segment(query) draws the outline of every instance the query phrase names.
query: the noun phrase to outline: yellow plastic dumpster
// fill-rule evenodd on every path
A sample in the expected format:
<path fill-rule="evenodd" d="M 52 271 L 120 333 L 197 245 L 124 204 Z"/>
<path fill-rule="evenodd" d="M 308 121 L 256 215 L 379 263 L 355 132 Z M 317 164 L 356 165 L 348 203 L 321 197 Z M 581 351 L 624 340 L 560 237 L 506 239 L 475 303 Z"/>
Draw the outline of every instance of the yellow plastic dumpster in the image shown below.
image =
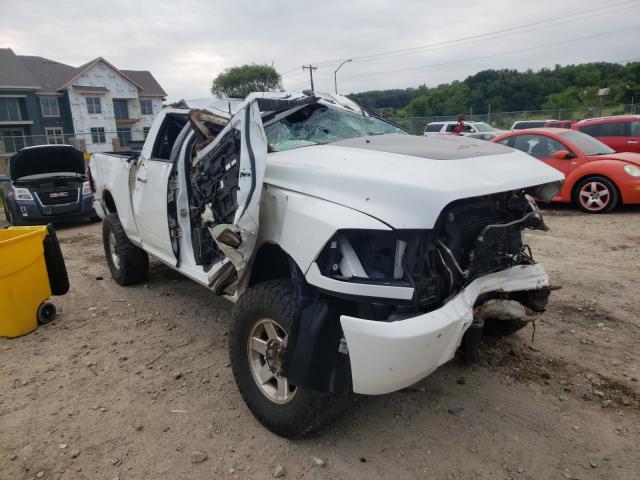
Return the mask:
<path fill-rule="evenodd" d="M 35 226 L 33 227 L 13 227 L 0 231 L 0 336 L 9 337 L 15 337 L 26 334 L 36 329 L 38 325 L 38 319 L 43 320 L 51 319 L 55 314 L 55 307 L 45 301 L 52 295 L 52 288 L 45 258 L 45 240 L 49 234 L 48 226 Z M 53 232 L 56 248 L 60 250 Z M 64 274 L 66 279 L 66 268 Z"/>

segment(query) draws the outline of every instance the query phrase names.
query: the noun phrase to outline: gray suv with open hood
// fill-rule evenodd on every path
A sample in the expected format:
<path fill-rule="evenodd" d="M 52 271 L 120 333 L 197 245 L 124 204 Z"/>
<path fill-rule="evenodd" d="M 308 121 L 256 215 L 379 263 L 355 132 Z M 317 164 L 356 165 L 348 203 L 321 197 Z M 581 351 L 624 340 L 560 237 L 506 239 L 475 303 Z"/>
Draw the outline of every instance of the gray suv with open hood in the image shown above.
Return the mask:
<path fill-rule="evenodd" d="M 42 224 L 63 221 L 97 219 L 93 206 L 93 195 L 86 177 L 83 153 L 70 145 L 45 145 L 24 148 L 10 158 L 8 164 L 8 176 L 11 184 L 2 194 L 6 220 L 13 225 Z"/>

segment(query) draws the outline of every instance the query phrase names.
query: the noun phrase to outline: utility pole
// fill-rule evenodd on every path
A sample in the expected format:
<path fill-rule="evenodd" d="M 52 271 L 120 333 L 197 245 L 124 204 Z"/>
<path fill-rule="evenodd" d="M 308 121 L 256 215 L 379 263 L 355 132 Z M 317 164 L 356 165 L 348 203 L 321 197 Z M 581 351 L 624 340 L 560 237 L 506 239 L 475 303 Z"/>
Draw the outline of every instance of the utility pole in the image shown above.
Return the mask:
<path fill-rule="evenodd" d="M 314 88 L 313 75 L 313 71 L 317 69 L 318 68 L 310 64 L 308 66 L 304 66 L 302 67 L 304 71 L 305 70 L 308 69 L 310 73 L 310 78 L 311 90 L 312 92 L 316 90 Z"/>

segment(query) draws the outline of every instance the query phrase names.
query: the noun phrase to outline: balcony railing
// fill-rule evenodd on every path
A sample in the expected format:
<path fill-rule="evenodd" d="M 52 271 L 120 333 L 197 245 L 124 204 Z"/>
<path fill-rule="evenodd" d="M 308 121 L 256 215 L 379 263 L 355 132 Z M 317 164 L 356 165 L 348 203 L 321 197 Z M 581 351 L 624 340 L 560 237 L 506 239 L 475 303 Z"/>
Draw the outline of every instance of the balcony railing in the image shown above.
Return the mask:
<path fill-rule="evenodd" d="M 99 138 L 93 138 L 91 133 L 77 134 L 43 135 L 15 135 L 14 133 L 4 132 L 0 129 L 0 158 L 5 158 L 10 156 L 17 152 L 22 148 L 39 145 L 56 144 L 63 144 L 72 145 L 82 151 L 86 152 L 88 146 L 95 149 L 98 144 L 105 151 L 114 151 L 120 149 L 126 150 L 131 148 L 139 146 L 144 136 L 143 132 L 135 130 L 130 132 L 126 131 L 108 131 L 100 134 Z M 4 172 L 0 169 L 0 175 Z"/>

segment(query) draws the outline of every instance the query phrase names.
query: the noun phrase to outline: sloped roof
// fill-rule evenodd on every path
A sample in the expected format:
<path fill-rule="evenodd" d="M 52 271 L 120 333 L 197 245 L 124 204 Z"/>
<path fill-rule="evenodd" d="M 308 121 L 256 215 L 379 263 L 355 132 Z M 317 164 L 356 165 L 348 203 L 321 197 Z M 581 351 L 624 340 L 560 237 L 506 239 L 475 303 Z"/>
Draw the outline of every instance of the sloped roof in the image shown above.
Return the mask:
<path fill-rule="evenodd" d="M 126 75 L 143 87 L 143 89 L 139 96 L 156 96 L 165 97 L 168 95 L 149 71 L 120 70 Z"/>
<path fill-rule="evenodd" d="M 10 48 L 0 48 L 0 87 L 8 88 L 9 87 L 24 87 L 28 89 L 40 89 L 40 84 L 38 81 Z"/>
<path fill-rule="evenodd" d="M 77 68 L 75 74 L 63 84 L 60 88 L 68 88 L 71 86 L 72 82 L 79 78 L 83 73 L 91 68 L 95 65 L 101 62 L 105 64 L 110 68 L 132 83 L 137 87 L 142 90 L 144 88 L 134 80 L 113 65 L 102 57 L 98 57 L 93 60 Z"/>
<path fill-rule="evenodd" d="M 103 58 L 98 57 L 78 67 L 75 67 L 42 57 L 36 56 L 17 55 L 9 48 L 0 48 L 0 88 L 19 87 L 30 89 L 35 89 L 42 93 L 55 93 L 67 88 L 87 70 L 99 62 L 103 62 L 139 88 L 141 96 L 152 96 L 167 97 L 166 93 L 149 71 L 127 70 L 120 70 Z"/>
<path fill-rule="evenodd" d="M 18 57 L 40 84 L 42 93 L 56 93 L 64 83 L 75 74 L 77 70 L 75 67 L 38 56 L 27 56 L 19 55 Z"/>

